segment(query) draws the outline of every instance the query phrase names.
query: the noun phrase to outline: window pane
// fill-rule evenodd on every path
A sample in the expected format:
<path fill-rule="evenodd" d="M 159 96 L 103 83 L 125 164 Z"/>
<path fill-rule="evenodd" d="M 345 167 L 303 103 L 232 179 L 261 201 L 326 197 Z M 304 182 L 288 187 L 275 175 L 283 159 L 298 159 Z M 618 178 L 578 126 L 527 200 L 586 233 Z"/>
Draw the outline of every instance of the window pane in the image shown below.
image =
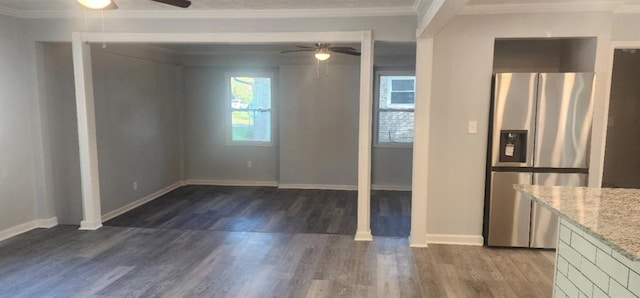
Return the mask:
<path fill-rule="evenodd" d="M 379 124 L 378 129 L 378 142 L 383 143 L 409 143 L 413 142 L 414 120 L 414 113 L 409 111 L 380 111 L 378 119 Z"/>
<path fill-rule="evenodd" d="M 415 101 L 415 77 L 411 76 L 380 76 L 379 83 L 379 99 L 378 103 L 380 109 L 385 109 L 389 108 L 396 109 L 413 109 Z"/>
<path fill-rule="evenodd" d="M 271 111 L 261 111 L 250 110 L 246 111 L 232 111 L 232 141 L 245 141 L 266 142 L 270 142 L 271 138 Z"/>
<path fill-rule="evenodd" d="M 414 103 L 415 93 L 413 92 L 391 92 L 391 96 L 390 101 L 391 99 L 391 104 L 406 104 L 413 105 Z"/>
<path fill-rule="evenodd" d="M 238 76 L 230 78 L 231 90 L 231 100 L 230 104 L 232 109 L 271 109 L 271 78 L 267 77 L 242 77 Z"/>
<path fill-rule="evenodd" d="M 392 80 L 392 91 L 414 91 L 415 89 L 414 85 L 415 83 L 413 79 L 394 79 L 391 76 Z"/>

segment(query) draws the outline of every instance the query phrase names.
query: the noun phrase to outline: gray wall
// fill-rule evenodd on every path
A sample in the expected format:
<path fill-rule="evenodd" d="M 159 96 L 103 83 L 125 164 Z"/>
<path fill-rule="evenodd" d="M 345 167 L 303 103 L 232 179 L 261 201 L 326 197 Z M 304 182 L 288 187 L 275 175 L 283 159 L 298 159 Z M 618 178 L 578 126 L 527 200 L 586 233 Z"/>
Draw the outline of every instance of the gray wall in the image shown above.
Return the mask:
<path fill-rule="evenodd" d="M 275 138 L 274 146 L 242 146 L 226 144 L 226 118 L 226 97 L 225 74 L 232 69 L 217 67 L 204 68 L 188 67 L 184 69 L 184 90 L 186 103 L 185 112 L 185 167 L 187 179 L 229 181 L 257 181 L 275 183 L 277 179 L 277 136 L 273 136 Z M 253 163 L 251 169 L 246 165 L 249 160 Z M 271 69 L 275 76 L 277 79 L 277 69 Z M 272 85 L 277 88 L 277 81 Z M 274 101 L 278 99 L 276 95 Z"/>
<path fill-rule="evenodd" d="M 112 45 L 106 50 L 92 49 L 101 192 L 103 214 L 116 209 L 181 180 L 180 105 L 176 97 L 178 78 L 177 67 L 166 57 L 162 59 L 156 54 L 137 49 Z M 82 218 L 76 118 L 71 51 L 69 44 L 53 44 L 45 46 L 45 64 L 49 133 L 53 174 L 53 194 L 60 223 L 77 224 Z M 133 190 L 132 184 L 136 180 L 139 189 Z"/>
<path fill-rule="evenodd" d="M 321 75 L 318 79 L 315 66 L 311 65 L 301 66 L 280 66 L 281 79 L 280 156 L 280 184 L 308 184 L 357 185 L 358 128 L 359 87 L 359 65 L 330 65 L 329 77 Z"/>
<path fill-rule="evenodd" d="M 634 54 L 617 50 L 615 54 L 609 110 L 609 122 L 605 154 L 603 182 L 603 186 L 612 187 L 640 188 L 640 156 L 637 151 L 640 146 L 640 116 L 640 83 L 640 50 Z"/>
<path fill-rule="evenodd" d="M 38 109 L 32 102 L 28 93 L 29 79 L 26 67 L 27 63 L 27 45 L 23 34 L 24 30 L 23 21 L 9 17 L 0 16 L 0 81 L 0 146 L 2 154 L 0 154 L 0 231 L 35 219 L 36 197 L 35 190 L 37 186 L 35 171 L 34 156 L 35 145 L 33 131 L 33 120 Z"/>

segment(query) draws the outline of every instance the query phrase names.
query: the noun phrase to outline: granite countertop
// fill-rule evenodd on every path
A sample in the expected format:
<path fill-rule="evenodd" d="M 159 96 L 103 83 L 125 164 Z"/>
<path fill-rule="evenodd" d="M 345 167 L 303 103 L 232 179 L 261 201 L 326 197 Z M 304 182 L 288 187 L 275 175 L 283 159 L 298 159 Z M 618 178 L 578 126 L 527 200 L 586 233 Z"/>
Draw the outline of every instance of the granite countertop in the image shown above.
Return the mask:
<path fill-rule="evenodd" d="M 633 261 L 640 261 L 640 189 L 623 189 L 549 186 L 527 185 L 515 185 L 514 188 L 530 198 L 544 205 L 562 218 L 567 220 L 603 242 Z"/>

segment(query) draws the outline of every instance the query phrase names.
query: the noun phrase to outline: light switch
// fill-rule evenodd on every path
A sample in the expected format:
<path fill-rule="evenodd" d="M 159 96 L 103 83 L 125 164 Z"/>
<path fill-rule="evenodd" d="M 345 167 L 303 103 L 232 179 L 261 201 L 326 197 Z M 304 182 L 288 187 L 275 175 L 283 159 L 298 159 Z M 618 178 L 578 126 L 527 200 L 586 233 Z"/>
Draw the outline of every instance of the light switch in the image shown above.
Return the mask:
<path fill-rule="evenodd" d="M 478 132 L 478 122 L 476 121 L 469 121 L 468 124 L 468 134 L 477 134 Z"/>

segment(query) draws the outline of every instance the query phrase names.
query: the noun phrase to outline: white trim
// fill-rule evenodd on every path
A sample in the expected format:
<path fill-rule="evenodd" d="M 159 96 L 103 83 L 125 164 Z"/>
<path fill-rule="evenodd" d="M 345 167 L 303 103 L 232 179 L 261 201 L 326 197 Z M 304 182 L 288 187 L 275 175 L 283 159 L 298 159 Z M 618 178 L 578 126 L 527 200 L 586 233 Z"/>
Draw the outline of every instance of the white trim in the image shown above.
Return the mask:
<path fill-rule="evenodd" d="M 392 185 L 388 185 L 372 184 L 371 189 L 374 190 L 394 191 L 412 191 L 412 186 Z"/>
<path fill-rule="evenodd" d="M 101 221 L 83 221 L 85 220 L 81 221 L 79 230 L 83 230 L 90 231 L 97 230 L 101 228 L 103 226 Z"/>
<path fill-rule="evenodd" d="M 185 181 L 185 185 L 201 185 L 224 186 L 255 186 L 274 187 L 278 187 L 278 181 L 254 181 L 232 180 L 218 180 L 196 179 L 188 179 Z"/>
<path fill-rule="evenodd" d="M 284 189 L 304 189 L 327 190 L 342 190 L 355 191 L 358 189 L 357 185 L 340 185 L 320 184 L 279 184 L 277 188 Z"/>
<path fill-rule="evenodd" d="M 36 222 L 38 228 L 52 228 L 58 225 L 58 221 L 57 217 L 50 217 L 52 218 L 42 219 L 37 219 Z"/>
<path fill-rule="evenodd" d="M 130 203 L 124 206 L 112 211 L 102 215 L 102 221 L 105 222 L 127 212 L 156 199 L 176 189 L 185 185 L 184 181 L 179 181 L 162 189 Z"/>
<path fill-rule="evenodd" d="M 497 14 L 537 13 L 555 13 L 580 12 L 616 11 L 618 8 L 622 7 L 619 2 L 574 2 L 570 3 L 547 3 L 541 4 L 537 3 L 515 4 L 503 4 L 481 5 L 469 5 L 464 7 L 459 11 L 458 15 L 474 15 Z"/>
<path fill-rule="evenodd" d="M 614 14 L 640 14 L 640 5 L 623 5 L 614 9 Z"/>
<path fill-rule="evenodd" d="M 416 30 L 416 37 L 420 37 L 435 17 L 445 3 L 445 0 L 433 0 L 428 9 L 426 10 L 425 15 L 420 18 L 419 15 L 419 20 L 418 26 Z"/>
<path fill-rule="evenodd" d="M 373 239 L 370 228 L 369 230 L 365 231 L 358 231 L 355 236 L 354 239 L 356 241 L 372 241 Z"/>
<path fill-rule="evenodd" d="M 0 6 L 0 15 L 8 16 L 18 18 L 24 18 L 24 14 L 25 15 L 23 11 L 11 8 Z"/>
<path fill-rule="evenodd" d="M 426 236 L 422 238 L 413 236 L 416 234 L 411 233 L 409 237 L 409 241 L 410 247 L 419 248 L 426 248 L 428 247 L 428 243 L 426 241 L 427 237 Z"/>
<path fill-rule="evenodd" d="M 419 17 L 421 12 L 425 7 L 427 5 L 427 1 L 425 0 L 415 0 L 412 6 L 413 9 L 418 16 Z"/>
<path fill-rule="evenodd" d="M 372 138 L 373 130 L 372 126 L 373 102 L 373 90 L 374 72 L 373 68 L 374 60 L 374 43 L 371 31 L 361 31 L 361 51 L 360 74 L 359 92 L 358 157 L 358 166 L 357 219 L 356 240 L 367 240 L 364 234 L 370 234 L 370 202 L 371 182 Z"/>
<path fill-rule="evenodd" d="M 0 231 L 0 241 L 2 241 L 24 233 L 32 230 L 38 228 L 50 228 L 56 226 L 58 223 L 56 217 L 45 219 L 37 219 L 5 229 Z"/>
<path fill-rule="evenodd" d="M 342 43 L 357 42 L 361 41 L 363 32 L 371 32 L 369 31 L 329 31 L 325 32 L 253 32 L 233 33 L 229 32 L 215 33 L 147 33 L 83 32 L 74 32 L 74 34 L 79 34 L 83 42 L 130 43 L 224 43 L 252 44 L 261 43 L 316 43 L 320 42 L 335 43 Z"/>
<path fill-rule="evenodd" d="M 483 246 L 484 242 L 484 238 L 482 236 L 474 235 L 463 235 L 441 234 L 426 234 L 427 244 L 437 244 L 458 245 Z"/>
<path fill-rule="evenodd" d="M 319 18 L 344 17 L 415 16 L 416 12 L 413 6 L 405 7 L 384 7 L 362 8 L 312 9 L 265 9 L 261 10 L 251 9 L 242 10 L 234 9 L 204 10 L 128 10 L 104 11 L 104 18 L 109 19 L 268 19 L 291 18 Z M 0 14 L 9 13 L 13 14 L 12 16 L 29 19 L 49 19 L 72 18 L 79 18 L 83 17 L 83 11 L 79 10 L 73 11 L 66 11 L 54 10 L 50 11 L 40 10 L 18 10 L 4 7 L 0 7 Z M 89 16 L 99 16 L 98 12 L 88 12 Z"/>

